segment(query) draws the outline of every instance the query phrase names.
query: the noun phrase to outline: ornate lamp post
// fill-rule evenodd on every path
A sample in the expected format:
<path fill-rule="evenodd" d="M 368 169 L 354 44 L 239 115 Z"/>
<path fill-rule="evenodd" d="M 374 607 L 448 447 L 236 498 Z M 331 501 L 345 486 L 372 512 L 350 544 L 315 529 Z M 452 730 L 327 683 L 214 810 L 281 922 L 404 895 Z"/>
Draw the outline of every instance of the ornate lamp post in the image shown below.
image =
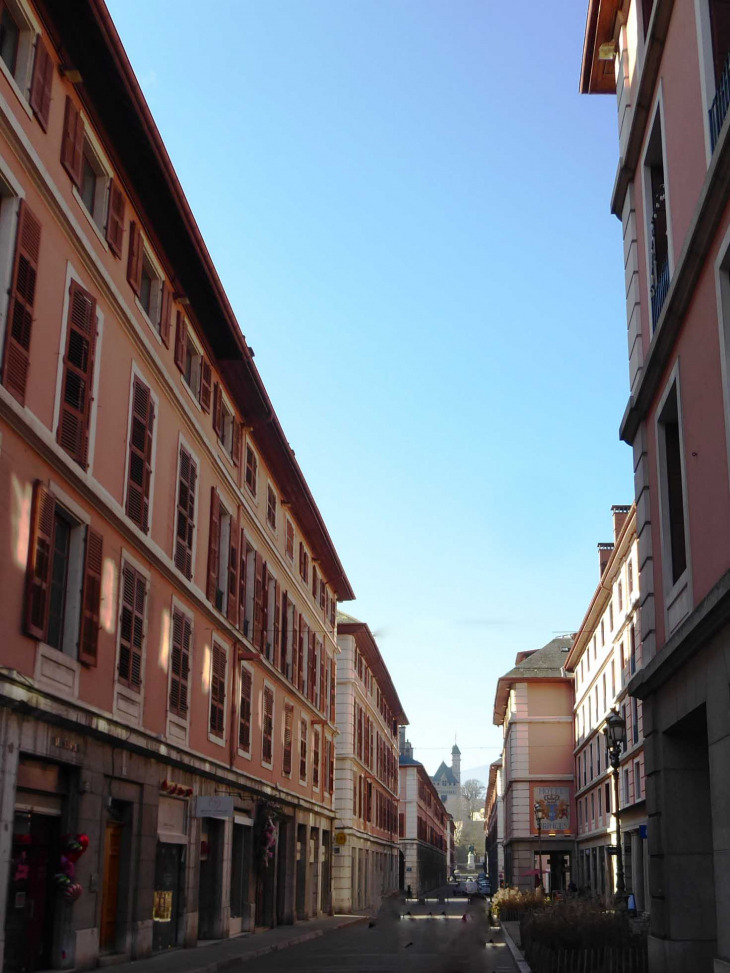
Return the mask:
<path fill-rule="evenodd" d="M 534 811 L 537 824 L 538 834 L 538 848 L 539 864 L 540 878 L 539 887 L 543 888 L 543 872 L 542 865 L 541 842 L 541 827 L 543 818 L 543 814 L 541 806 L 537 801 L 534 806 Z"/>
<path fill-rule="evenodd" d="M 616 831 L 617 888 L 614 901 L 617 908 L 624 908 L 627 902 L 627 898 L 624 875 L 620 822 L 619 781 L 619 771 L 620 757 L 625 739 L 626 731 L 626 723 L 616 709 L 612 709 L 606 719 L 606 725 L 603 732 L 606 738 L 608 756 L 612 769 L 614 788 Z"/>

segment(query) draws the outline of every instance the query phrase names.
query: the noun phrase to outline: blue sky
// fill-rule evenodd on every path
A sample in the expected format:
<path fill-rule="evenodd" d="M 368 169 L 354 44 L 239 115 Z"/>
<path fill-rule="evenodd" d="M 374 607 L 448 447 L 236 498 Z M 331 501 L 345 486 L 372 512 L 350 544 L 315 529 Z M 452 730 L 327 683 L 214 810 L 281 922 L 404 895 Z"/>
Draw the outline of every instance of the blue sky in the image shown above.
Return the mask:
<path fill-rule="evenodd" d="M 607 210 L 618 155 L 615 100 L 577 95 L 587 0 L 570 0 L 557 19 L 551 5 L 478 0 L 212 0 L 204 10 L 190 0 L 106 0 L 275 406 L 315 495 L 358 597 L 343 609 L 367 621 L 375 632 L 408 716 L 416 755 L 432 772 L 458 736 L 465 770 L 496 758 L 501 734 L 490 724 L 497 677 L 513 665 L 514 655 L 578 627 L 598 579 L 597 541 L 611 539 L 610 505 L 632 501 L 631 450 L 618 442 L 617 429 L 629 390 L 620 224 Z"/>

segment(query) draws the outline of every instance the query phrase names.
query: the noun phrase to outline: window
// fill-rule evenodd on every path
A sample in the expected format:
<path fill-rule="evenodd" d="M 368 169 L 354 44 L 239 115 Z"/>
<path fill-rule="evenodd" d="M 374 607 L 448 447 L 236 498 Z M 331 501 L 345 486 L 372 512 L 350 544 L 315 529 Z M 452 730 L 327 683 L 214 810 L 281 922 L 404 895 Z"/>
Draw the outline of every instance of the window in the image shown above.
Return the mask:
<path fill-rule="evenodd" d="M 642 797 L 641 774 L 641 766 L 640 761 L 634 761 L 634 779 L 635 801 L 639 801 Z"/>
<path fill-rule="evenodd" d="M 152 484 L 152 471 L 154 440 L 155 400 L 149 387 L 135 374 L 133 378 L 130 414 L 130 427 L 128 443 L 128 458 L 126 504 L 126 514 L 138 528 L 145 533 L 149 531 Z"/>
<path fill-rule="evenodd" d="M 71 279 L 66 329 L 61 394 L 57 438 L 60 445 L 85 470 L 88 465 L 89 439 L 91 417 L 95 350 L 97 337 L 96 300 L 75 281 Z"/>
<path fill-rule="evenodd" d="M 120 642 L 119 647 L 118 682 L 133 690 L 140 692 L 142 681 L 142 658 L 144 642 L 146 598 L 147 591 L 146 580 L 142 574 L 129 564 L 125 563 L 122 570 L 121 592 Z"/>
<path fill-rule="evenodd" d="M 291 777 L 292 769 L 292 756 L 293 718 L 294 710 L 293 706 L 289 704 L 285 704 L 284 721 L 283 748 L 283 763 L 282 768 L 284 775 Z"/>
<path fill-rule="evenodd" d="M 294 555 L 294 528 L 292 523 L 287 517 L 286 522 L 286 554 L 289 559 L 293 561 Z"/>
<path fill-rule="evenodd" d="M 275 492 L 270 484 L 267 487 L 267 522 L 272 529 L 276 529 L 277 498 Z"/>
<path fill-rule="evenodd" d="M 605 628 L 604 621 L 602 618 L 600 627 L 601 635 L 601 639 L 602 647 L 605 646 Z"/>
<path fill-rule="evenodd" d="M 629 769 L 625 768 L 623 771 L 623 801 L 622 799 L 623 806 L 629 804 L 630 798 L 630 790 Z"/>
<path fill-rule="evenodd" d="M 622 718 L 625 724 L 628 728 L 627 717 L 627 707 L 625 703 L 623 703 L 621 708 Z M 626 751 L 628 744 L 628 738 L 626 735 L 622 746 L 622 752 Z"/>
<path fill-rule="evenodd" d="M 103 536 L 90 527 L 83 525 L 64 508 L 39 480 L 34 487 L 27 573 L 24 627 L 27 634 L 88 665 L 96 666 L 101 590 Z"/>
<path fill-rule="evenodd" d="M 225 398 L 220 384 L 216 382 L 213 389 L 213 427 L 223 448 L 237 466 L 240 461 L 241 439 L 241 427 L 234 417 L 232 409 Z"/>
<path fill-rule="evenodd" d="M 602 684 L 603 706 L 603 712 L 605 712 L 607 708 L 607 685 L 606 674 L 604 671 L 602 678 Z"/>
<path fill-rule="evenodd" d="M 269 686 L 265 684 L 263 692 L 262 742 L 262 763 L 270 765 L 273 763 L 273 731 L 274 709 L 274 690 Z"/>
<path fill-rule="evenodd" d="M 239 717 L 239 739 L 238 743 L 239 749 L 250 754 L 251 744 L 251 722 L 252 700 L 252 671 L 242 662 L 241 667 L 241 679 Z"/>
<path fill-rule="evenodd" d="M 628 589 L 630 595 L 633 591 L 633 564 L 631 558 L 628 563 L 627 569 L 628 585 Z"/>
<path fill-rule="evenodd" d="M 318 729 L 314 729 L 313 734 L 313 757 L 312 780 L 312 784 L 315 789 L 319 788 L 320 751 L 320 733 Z"/>
<path fill-rule="evenodd" d="M 623 590 L 622 581 L 619 581 L 617 587 L 618 607 L 620 613 L 623 609 Z"/>
<path fill-rule="evenodd" d="M 600 777 L 601 771 L 601 744 L 600 737 L 596 737 L 596 775 Z"/>
<path fill-rule="evenodd" d="M 193 569 L 195 531 L 195 515 L 197 480 L 197 464 L 186 448 L 180 446 L 179 461 L 174 560 L 176 566 L 188 579 L 192 579 Z"/>
<path fill-rule="evenodd" d="M 599 786 L 597 793 L 598 815 L 599 819 L 602 819 L 603 814 L 602 809 L 602 791 Z"/>
<path fill-rule="evenodd" d="M 611 662 L 611 698 L 614 699 L 616 694 L 615 673 L 615 667 L 614 660 L 612 657 Z"/>
<path fill-rule="evenodd" d="M 2 380 L 5 387 L 24 406 L 29 368 L 31 337 L 35 308 L 35 298 L 41 236 L 41 224 L 23 200 L 19 200 L 18 225 L 6 316 L 7 324 L 5 338 L 2 371 Z M 5 198 L 1 206 L 6 207 Z"/>
<path fill-rule="evenodd" d="M 209 731 L 211 736 L 221 739 L 225 739 L 225 707 L 227 664 L 227 654 L 224 648 L 214 641 L 211 657 Z"/>
<path fill-rule="evenodd" d="M 606 814 L 610 816 L 611 810 L 610 783 L 606 781 L 604 789 L 605 801 Z"/>
<path fill-rule="evenodd" d="M 24 98 L 28 96 L 30 70 L 34 62 L 34 43 L 36 36 L 34 26 L 17 0 L 0 0 L 0 58 L 6 74 L 11 76 L 20 95 Z M 43 83 L 42 91 L 48 90 L 46 97 L 49 102 L 53 66 L 48 67 L 46 59 L 42 57 L 42 63 L 33 68 L 33 78 L 31 89 Z M 38 42 L 47 58 L 47 51 L 39 36 Z M 44 117 L 43 129 L 47 127 L 47 116 Z"/>
<path fill-rule="evenodd" d="M 685 571 L 687 565 L 684 508 L 684 482 L 677 387 L 676 380 L 672 386 L 663 405 L 658 422 L 659 428 L 659 444 L 662 496 L 663 543 L 665 548 L 665 561 L 672 584 L 676 583 Z"/>
<path fill-rule="evenodd" d="M 661 115 L 659 107 L 656 112 L 644 158 L 644 184 L 646 207 L 647 238 L 649 242 L 649 265 L 652 331 L 658 322 L 669 287 L 670 276 L 669 253 L 669 242 L 666 193 L 662 143 Z"/>
<path fill-rule="evenodd" d="M 303 542 L 300 541 L 299 550 L 299 569 L 302 580 L 306 583 L 308 583 L 309 569 L 309 556 L 304 546 Z"/>
<path fill-rule="evenodd" d="M 595 822 L 595 791 L 592 791 L 590 796 L 591 798 L 591 823 Z"/>
<path fill-rule="evenodd" d="M 20 27 L 5 3 L 0 7 L 0 56 L 5 63 L 13 76 L 16 70 L 18 49 L 20 38 Z"/>
<path fill-rule="evenodd" d="M 300 723 L 300 763 L 299 776 L 301 782 L 306 782 L 307 772 L 307 721 L 303 718 Z"/>
<path fill-rule="evenodd" d="M 257 493 L 257 473 L 258 461 L 256 455 L 251 446 L 246 444 L 246 466 L 245 479 L 246 485 L 253 496 L 255 497 Z"/>
<path fill-rule="evenodd" d="M 176 329 L 174 349 L 174 360 L 191 394 L 199 403 L 203 412 L 209 413 L 211 409 L 212 385 L 212 368 L 204 357 L 192 331 L 182 313 L 178 310 L 176 314 Z M 169 302 L 163 310 L 162 318 L 169 322 L 170 316 Z M 163 331 L 163 340 L 168 344 Z"/>
<path fill-rule="evenodd" d="M 629 635 L 630 643 L 630 671 L 632 675 L 636 672 L 636 655 L 635 630 L 633 623 L 630 627 Z"/>
<path fill-rule="evenodd" d="M 639 726 L 638 705 L 638 701 L 636 697 L 632 697 L 631 701 L 632 711 L 632 739 L 634 744 L 637 744 L 639 740 Z"/>
<path fill-rule="evenodd" d="M 173 611 L 172 626 L 171 670 L 169 698 L 169 711 L 183 719 L 187 719 L 188 707 L 188 679 L 190 668 L 190 657 L 192 645 L 192 620 L 178 608 Z"/>
<path fill-rule="evenodd" d="M 239 552 L 240 532 L 237 524 L 222 503 L 216 487 L 211 487 L 211 503 L 206 594 L 210 602 L 235 625 L 239 624 L 238 602 L 239 592 Z"/>
<path fill-rule="evenodd" d="M 614 617 L 613 600 L 611 600 L 609 604 L 609 628 L 612 632 L 614 628 Z"/>
<path fill-rule="evenodd" d="M 81 160 L 81 176 L 78 190 L 81 200 L 96 226 L 102 231 L 107 224 L 107 206 L 110 201 L 109 192 L 110 176 L 87 135 L 84 135 Z"/>

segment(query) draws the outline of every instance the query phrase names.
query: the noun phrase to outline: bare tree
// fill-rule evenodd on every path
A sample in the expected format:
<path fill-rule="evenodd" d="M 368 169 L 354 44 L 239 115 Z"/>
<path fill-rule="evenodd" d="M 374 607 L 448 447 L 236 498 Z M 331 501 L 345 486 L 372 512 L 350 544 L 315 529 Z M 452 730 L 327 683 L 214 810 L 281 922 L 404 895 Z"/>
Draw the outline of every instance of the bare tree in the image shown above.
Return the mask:
<path fill-rule="evenodd" d="M 462 794 L 470 820 L 473 820 L 473 814 L 483 808 L 486 789 L 477 779 L 471 779 L 466 781 L 462 787 Z"/>

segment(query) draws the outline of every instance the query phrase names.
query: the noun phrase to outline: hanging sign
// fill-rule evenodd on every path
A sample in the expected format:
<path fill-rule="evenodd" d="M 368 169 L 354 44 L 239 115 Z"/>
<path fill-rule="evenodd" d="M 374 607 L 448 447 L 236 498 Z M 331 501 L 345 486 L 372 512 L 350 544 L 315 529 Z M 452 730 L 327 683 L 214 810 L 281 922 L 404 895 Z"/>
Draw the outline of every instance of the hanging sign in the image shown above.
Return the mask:
<path fill-rule="evenodd" d="M 234 813 L 234 805 L 233 796 L 225 795 L 216 795 L 214 796 L 198 796 L 196 799 L 195 812 L 195 816 L 200 818 L 204 817 L 221 818 L 232 818 Z"/>

